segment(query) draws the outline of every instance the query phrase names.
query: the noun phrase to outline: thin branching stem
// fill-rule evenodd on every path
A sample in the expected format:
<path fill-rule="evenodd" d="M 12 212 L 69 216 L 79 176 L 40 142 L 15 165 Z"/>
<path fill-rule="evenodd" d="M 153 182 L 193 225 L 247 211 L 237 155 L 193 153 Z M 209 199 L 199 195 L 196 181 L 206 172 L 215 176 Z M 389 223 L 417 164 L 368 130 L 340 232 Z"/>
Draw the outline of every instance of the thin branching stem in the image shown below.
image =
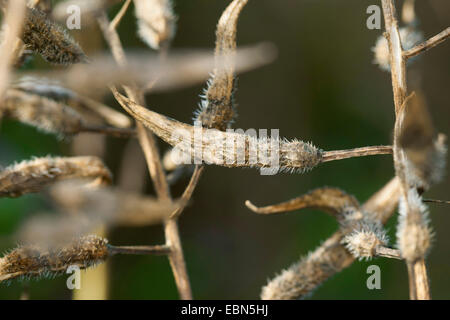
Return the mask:
<path fill-rule="evenodd" d="M 193 299 L 182 248 L 176 219 L 168 219 L 165 224 L 165 229 L 166 245 L 170 247 L 171 251 L 168 256 L 181 299 L 188 300 Z M 137 131 L 139 140 L 147 162 L 152 180 L 154 182 L 156 191 L 159 198 L 163 200 L 170 200 L 171 198 L 169 186 L 162 166 L 161 161 L 153 134 L 147 131 L 141 122 L 137 121 Z M 105 13 L 103 13 L 98 20 L 115 59 L 121 68 L 127 65 L 126 57 L 118 34 L 115 28 L 112 28 Z M 135 86 L 123 86 L 129 98 L 139 103 L 144 103 L 144 98 L 142 92 Z M 119 13 L 123 16 L 125 13 Z"/>
<path fill-rule="evenodd" d="M 444 30 L 438 34 L 432 37 L 426 41 L 410 49 L 403 52 L 403 56 L 405 59 L 409 59 L 418 55 L 436 46 L 444 41 L 450 37 L 450 27 L 449 27 Z"/>

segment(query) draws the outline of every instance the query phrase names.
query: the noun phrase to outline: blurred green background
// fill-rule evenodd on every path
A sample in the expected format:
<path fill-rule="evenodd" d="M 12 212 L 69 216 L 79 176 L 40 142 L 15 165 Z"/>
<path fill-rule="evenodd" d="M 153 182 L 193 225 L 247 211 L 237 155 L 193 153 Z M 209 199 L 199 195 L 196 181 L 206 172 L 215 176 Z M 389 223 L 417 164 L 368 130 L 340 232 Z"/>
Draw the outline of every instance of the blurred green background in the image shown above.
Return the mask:
<path fill-rule="evenodd" d="M 309 141 L 326 150 L 331 150 L 390 143 L 394 118 L 390 75 L 374 65 L 371 49 L 382 30 L 367 30 L 366 25 L 366 8 L 381 1 L 367 0 L 250 0 L 240 19 L 238 29 L 238 45 L 252 44 L 261 41 L 271 41 L 278 49 L 278 58 L 271 65 L 240 75 L 236 97 L 239 116 L 234 128 L 279 129 L 281 136 Z M 307 210 L 276 216 L 259 216 L 249 211 L 243 203 L 249 199 L 257 205 L 266 205 L 284 201 L 321 186 L 336 186 L 354 195 L 362 202 L 384 185 L 394 174 L 391 156 L 378 156 L 326 163 L 306 174 L 281 174 L 274 176 L 261 176 L 258 171 L 208 167 L 196 191 L 192 202 L 180 219 L 180 232 L 194 296 L 198 299 L 256 299 L 266 281 L 316 247 L 337 229 L 337 223 L 326 214 L 315 210 Z M 366 262 L 357 262 L 322 285 L 310 299 L 408 299 L 407 271 L 404 262 L 379 259 Z M 178 295 L 168 261 L 165 257 L 141 256 L 116 256 L 109 261 L 109 297 L 116 299 L 177 299 Z M 448 135 L 450 110 L 450 41 L 422 55 L 409 70 L 418 75 L 437 129 Z M 178 31 L 172 48 L 214 48 L 216 23 L 229 0 L 177 0 L 175 10 L 178 16 Z M 15 122 L 3 121 L 0 130 L 0 165 L 5 166 L 15 161 L 37 156 L 70 154 L 70 140 L 62 141 Z M 450 231 L 449 206 L 430 203 L 430 215 L 436 236 L 428 263 L 433 299 L 450 299 Z M 204 84 L 190 88 L 147 96 L 149 108 L 184 122 L 190 122 Z M 16 199 L 0 199 L 0 235 L 2 239 L 12 234 L 24 220 L 50 206 L 45 195 L 31 195 Z M 450 2 L 446 0 L 429 0 L 416 3 L 421 29 L 427 39 L 450 25 Z M 163 228 L 158 226 L 143 228 L 117 228 L 110 231 L 108 237 L 112 244 L 158 244 L 164 241 Z M 71 299 L 71 293 L 66 287 L 66 275 L 52 280 L 30 281 L 29 290 L 31 299 Z M 120 26 L 120 32 L 126 49 L 146 48 L 136 35 L 133 8 Z M 108 137 L 105 162 L 117 174 L 125 142 Z M 368 290 L 366 269 L 371 263 L 381 266 L 381 290 Z M 0 285 L 0 299 L 18 299 L 22 290 L 22 283 L 15 281 L 8 286 Z M 450 180 L 447 175 L 445 180 L 426 194 L 426 198 L 449 199 Z M 187 182 L 186 178 L 177 182 L 173 189 L 174 195 L 180 195 Z M 394 245 L 396 219 L 395 215 L 387 226 Z M 27 69 L 40 68 L 45 64 L 37 58 Z M 6 250 L 15 245 L 7 240 L 0 242 L 0 249 Z M 167 145 L 160 143 L 161 151 L 167 150 Z M 107 103 L 115 105 L 110 97 Z"/>

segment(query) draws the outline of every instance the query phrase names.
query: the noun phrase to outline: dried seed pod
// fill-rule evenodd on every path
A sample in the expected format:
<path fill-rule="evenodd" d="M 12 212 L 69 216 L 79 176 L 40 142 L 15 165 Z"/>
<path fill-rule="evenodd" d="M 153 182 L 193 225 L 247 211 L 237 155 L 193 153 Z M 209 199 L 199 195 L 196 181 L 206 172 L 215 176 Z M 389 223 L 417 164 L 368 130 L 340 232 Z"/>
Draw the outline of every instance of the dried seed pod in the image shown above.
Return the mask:
<path fill-rule="evenodd" d="M 162 139 L 174 147 L 183 154 L 186 164 L 201 163 L 213 164 L 228 167 L 247 167 L 266 168 L 284 171 L 296 171 L 303 172 L 311 169 L 320 163 L 322 159 L 322 151 L 311 144 L 295 140 L 290 141 L 276 137 L 262 137 L 258 138 L 250 134 L 235 132 L 225 132 L 217 130 L 191 126 L 165 117 L 136 104 L 113 89 L 114 96 L 125 109 Z"/>
<path fill-rule="evenodd" d="M 382 70 L 390 72 L 390 60 L 388 42 L 384 36 L 380 36 L 372 50 L 374 53 L 374 63 L 378 65 Z M 413 48 L 416 45 L 423 41 L 423 34 L 417 31 L 411 26 L 403 28 L 399 29 L 403 49 L 406 50 Z"/>
<path fill-rule="evenodd" d="M 400 112 L 399 117 L 396 123 L 394 144 L 396 152 L 395 157 L 398 161 L 396 161 L 396 170 L 399 177 L 406 182 L 409 187 L 413 187 L 425 190 L 429 190 L 430 186 L 441 181 L 444 175 L 446 162 L 446 156 L 447 148 L 445 143 L 447 138 L 442 133 L 435 138 L 435 131 L 424 99 L 420 93 L 414 93 L 409 96 Z"/>
<path fill-rule="evenodd" d="M 0 259 L 0 282 L 18 278 L 27 278 L 55 276 L 64 273 L 69 267 L 74 266 L 84 269 L 105 261 L 109 254 L 108 249 L 108 240 L 93 235 L 83 237 L 65 245 L 61 245 L 54 247 L 48 247 L 36 245 L 28 245 L 15 249 Z"/>
<path fill-rule="evenodd" d="M 135 13 L 137 18 L 138 28 L 138 33 L 142 40 L 153 49 L 158 50 L 163 46 L 167 45 L 171 41 L 175 34 L 176 23 L 176 18 L 173 11 L 173 5 L 171 0 L 134 0 L 135 8 Z"/>
<path fill-rule="evenodd" d="M 234 0 L 227 8 L 222 15 L 218 23 L 216 34 L 216 44 L 215 55 L 216 65 L 209 81 L 203 95 L 201 97 L 200 109 L 195 114 L 195 121 L 200 121 L 202 125 L 207 128 L 215 128 L 223 131 L 230 126 L 236 114 L 233 96 L 235 88 L 235 68 L 236 42 L 237 22 L 241 11 L 249 0 Z"/>
<path fill-rule="evenodd" d="M 397 245 L 401 253 L 403 258 L 410 262 L 414 262 L 419 259 L 426 257 L 431 245 L 433 233 L 429 225 L 428 210 L 424 204 L 416 189 L 412 188 L 408 192 L 406 200 L 403 196 L 400 200 L 397 233 Z"/>
<path fill-rule="evenodd" d="M 253 211 L 260 214 L 273 214 L 287 212 L 301 209 L 310 208 L 322 210 L 331 214 L 341 221 L 344 218 L 345 214 L 350 208 L 354 210 L 359 208 L 359 202 L 352 196 L 337 188 L 324 187 L 308 192 L 308 193 L 283 203 L 272 205 L 265 207 L 256 207 L 249 201 L 246 202 L 247 207 Z"/>
<path fill-rule="evenodd" d="M 87 62 L 87 57 L 79 46 L 64 29 L 46 17 L 45 13 L 33 8 L 28 8 L 25 22 L 21 38 L 26 45 L 28 49 L 38 53 L 47 61 L 51 63 L 66 65 L 83 62 Z"/>
<path fill-rule="evenodd" d="M 372 219 L 369 214 L 363 212 L 359 212 L 360 217 L 355 219 L 355 214 L 348 214 L 346 219 L 343 222 L 342 228 L 343 228 L 346 235 L 342 240 L 342 242 L 354 257 L 360 260 L 365 259 L 369 259 L 377 255 L 377 249 L 388 244 L 389 239 L 380 221 Z"/>
<path fill-rule="evenodd" d="M 261 300 L 291 300 L 304 298 L 312 294 L 315 289 L 324 281 L 342 269 L 341 260 L 342 256 L 348 255 L 344 247 L 336 246 L 332 255 L 323 250 L 317 250 L 300 259 L 301 260 L 282 272 L 268 283 L 262 290 L 261 295 Z"/>
<path fill-rule="evenodd" d="M 101 184 L 109 184 L 112 179 L 110 172 L 99 158 L 87 156 L 88 157 L 74 157 L 70 158 L 50 157 L 38 158 L 28 161 L 23 161 L 8 167 L 0 172 L 0 197 L 18 197 L 24 194 L 38 192 L 48 185 L 63 179 L 85 178 L 96 179 Z"/>
<path fill-rule="evenodd" d="M 12 86 L 12 88 L 21 90 L 33 94 L 48 98 L 65 105 L 67 105 L 83 114 L 88 114 L 89 116 L 93 116 L 109 124 L 118 128 L 129 128 L 132 124 L 132 120 L 125 115 L 101 103 L 79 94 L 62 86 L 56 81 L 50 80 L 46 78 L 41 78 L 26 76 L 17 80 Z"/>
<path fill-rule="evenodd" d="M 80 132 L 83 126 L 83 121 L 80 115 L 74 110 L 63 104 L 39 95 L 28 93 L 22 90 L 8 89 L 5 94 L 3 102 L 0 106 L 0 115 L 13 119 L 37 128 L 45 132 L 53 133 L 61 136 L 74 134 Z"/>

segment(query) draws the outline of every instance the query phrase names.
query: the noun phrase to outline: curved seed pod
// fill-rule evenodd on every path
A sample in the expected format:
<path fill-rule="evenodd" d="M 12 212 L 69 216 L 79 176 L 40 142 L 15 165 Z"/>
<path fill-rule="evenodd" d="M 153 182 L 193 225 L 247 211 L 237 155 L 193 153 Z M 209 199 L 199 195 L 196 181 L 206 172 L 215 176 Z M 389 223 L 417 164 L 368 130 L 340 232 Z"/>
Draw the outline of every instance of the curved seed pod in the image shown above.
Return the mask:
<path fill-rule="evenodd" d="M 84 269 L 105 261 L 109 254 L 107 240 L 96 236 L 85 236 L 70 243 L 62 246 L 52 247 L 35 246 L 31 245 L 20 247 L 13 250 L 0 259 L 0 282 L 18 278 L 46 277 L 59 275 L 65 272 L 69 267 L 74 266 Z"/>
<path fill-rule="evenodd" d="M 116 99 L 128 113 L 141 122 L 158 136 L 179 151 L 183 156 L 184 164 L 199 164 L 203 163 L 219 165 L 227 167 L 252 167 L 294 172 L 294 171 L 303 172 L 310 170 L 322 162 L 358 156 L 365 156 L 379 154 L 392 154 L 392 148 L 388 146 L 356 148 L 348 150 L 325 152 L 306 142 L 295 140 L 290 141 L 276 137 L 256 137 L 256 132 L 248 133 L 229 131 L 225 132 L 214 129 L 209 129 L 198 126 L 192 126 L 166 117 L 142 107 L 118 92 L 115 88 L 111 88 Z"/>
<path fill-rule="evenodd" d="M 345 234 L 345 228 L 341 228 L 312 252 L 268 282 L 268 284 L 262 289 L 261 298 L 269 300 L 278 299 L 282 299 L 291 300 L 304 298 L 312 294 L 315 289 L 321 284 L 334 275 L 350 265 L 356 259 L 341 242 Z M 388 184 L 375 194 L 364 204 L 360 210 L 347 215 L 347 219 L 352 220 L 354 223 L 363 217 L 362 212 L 371 212 L 370 217 L 381 221 L 384 223 L 387 219 L 396 209 L 401 192 L 401 185 L 397 178 L 391 180 Z"/>
<path fill-rule="evenodd" d="M 326 188 L 321 188 L 311 191 L 306 194 L 285 202 L 264 207 L 255 207 L 250 201 L 246 201 L 246 206 L 253 211 L 260 214 L 271 214 L 282 213 L 307 208 L 318 209 L 327 212 L 340 219 L 344 218 L 344 213 L 351 208 L 355 209 L 359 208 L 359 202 L 352 196 L 339 189 L 335 188 L 325 187 Z"/>
<path fill-rule="evenodd" d="M 282 170 L 294 171 L 295 170 L 303 172 L 311 169 L 320 163 L 322 158 L 322 151 L 311 144 L 296 140 L 290 141 L 277 138 L 258 138 L 252 135 L 234 132 L 225 132 L 217 130 L 191 126 L 168 118 L 151 111 L 139 105 L 112 89 L 114 95 L 119 102 L 127 111 L 161 138 L 184 154 L 187 163 L 197 163 L 202 161 L 208 164 L 221 165 L 227 167 L 235 167 L 278 168 Z"/>
<path fill-rule="evenodd" d="M 227 8 L 222 15 L 218 23 L 216 34 L 215 67 L 213 72 L 202 97 L 200 108 L 195 114 L 195 120 L 201 122 L 202 126 L 209 128 L 215 128 L 223 131 L 230 126 L 236 114 L 233 96 L 235 88 L 235 69 L 236 43 L 237 22 L 241 11 L 249 0 L 234 0 Z"/>
<path fill-rule="evenodd" d="M 28 49 L 38 53 L 47 61 L 51 63 L 65 65 L 83 62 L 87 62 L 87 57 L 79 46 L 64 29 L 46 17 L 45 13 L 33 8 L 28 8 L 21 38 L 26 45 Z"/>
<path fill-rule="evenodd" d="M 82 157 L 62 158 L 58 157 L 52 158 L 50 157 L 38 158 L 28 161 L 24 161 L 6 168 L 0 172 L 0 197 L 18 197 L 24 194 L 38 192 L 48 185 L 63 179 L 85 178 L 96 179 L 101 184 L 110 184 L 112 179 L 110 172 L 99 158 L 88 156 Z"/>
<path fill-rule="evenodd" d="M 171 41 L 175 34 L 176 23 L 176 18 L 173 12 L 173 5 L 171 0 L 134 0 L 135 8 L 135 13 L 137 18 L 138 28 L 139 28 L 138 33 L 142 40 L 153 49 L 158 50 L 163 46 L 167 45 Z"/>

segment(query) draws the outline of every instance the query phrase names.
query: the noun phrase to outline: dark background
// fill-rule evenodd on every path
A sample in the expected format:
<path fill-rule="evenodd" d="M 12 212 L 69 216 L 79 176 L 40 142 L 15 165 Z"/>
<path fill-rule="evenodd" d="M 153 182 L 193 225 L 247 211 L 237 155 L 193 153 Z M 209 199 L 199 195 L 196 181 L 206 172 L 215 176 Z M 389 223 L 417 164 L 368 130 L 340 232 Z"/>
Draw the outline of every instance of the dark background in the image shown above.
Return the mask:
<path fill-rule="evenodd" d="M 390 144 L 394 117 L 390 75 L 374 65 L 371 49 L 382 30 L 367 30 L 366 25 L 366 7 L 379 1 L 345 0 L 250 0 L 240 18 L 238 30 L 238 45 L 252 44 L 261 41 L 271 41 L 278 49 L 278 58 L 271 65 L 240 75 L 236 97 L 240 113 L 234 128 L 279 129 L 281 136 L 309 141 L 326 150 L 333 150 L 380 144 Z M 315 210 L 307 210 L 276 216 L 257 216 L 244 206 L 245 199 L 260 206 L 284 201 L 321 186 L 336 186 L 354 195 L 362 202 L 388 182 L 394 173 L 391 156 L 378 156 L 326 163 L 306 174 L 281 174 L 274 176 L 260 176 L 259 171 L 208 167 L 195 193 L 193 201 L 181 217 L 179 225 L 194 297 L 198 299 L 256 299 L 266 281 L 316 247 L 337 229 L 337 223 L 326 214 Z M 404 262 L 379 259 L 366 262 L 357 262 L 322 285 L 311 299 L 408 299 L 407 271 Z M 165 257 L 139 256 L 117 256 L 109 261 L 109 297 L 119 299 L 177 299 L 178 295 L 168 261 Z M 420 74 L 422 87 L 437 129 L 448 135 L 449 123 L 450 44 L 448 41 L 423 55 L 409 70 Z M 179 19 L 173 48 L 214 48 L 216 22 L 229 1 L 197 0 L 177 0 L 175 9 Z M 69 140 L 62 141 L 18 123 L 3 121 L 0 131 L 0 164 L 4 166 L 16 161 L 36 156 L 69 154 Z M 430 215 L 435 233 L 435 242 L 427 261 L 433 299 L 450 299 L 449 206 L 430 204 Z M 197 106 L 203 84 L 191 88 L 147 96 L 150 109 L 189 123 Z M 0 199 L 0 236 L 5 237 L 12 234 L 24 220 L 48 206 L 46 195 L 28 195 L 20 199 Z M 417 14 L 426 39 L 450 25 L 450 3 L 446 0 L 417 1 Z M 108 237 L 112 244 L 158 244 L 164 242 L 163 227 L 156 226 L 144 228 L 117 228 L 110 231 Z M 32 299 L 68 299 L 72 296 L 65 286 L 66 276 L 50 280 L 31 281 L 29 290 Z M 145 48 L 135 34 L 134 10 L 132 8 L 119 28 L 126 49 Z M 125 141 L 108 138 L 105 162 L 117 174 Z M 374 263 L 381 267 L 382 290 L 368 290 L 366 267 Z M 426 198 L 449 199 L 450 182 L 447 175 L 444 181 L 425 194 Z M 17 299 L 23 286 L 15 280 L 10 286 L 0 285 L 0 299 Z M 391 244 L 395 244 L 396 215 L 388 225 Z M 183 178 L 173 188 L 173 194 L 179 195 L 188 181 Z M 37 58 L 28 68 L 41 68 L 47 66 Z M 0 242 L 0 248 L 5 250 L 15 245 L 9 241 Z M 160 143 L 162 151 L 168 146 Z M 150 182 L 147 191 L 152 192 Z"/>

